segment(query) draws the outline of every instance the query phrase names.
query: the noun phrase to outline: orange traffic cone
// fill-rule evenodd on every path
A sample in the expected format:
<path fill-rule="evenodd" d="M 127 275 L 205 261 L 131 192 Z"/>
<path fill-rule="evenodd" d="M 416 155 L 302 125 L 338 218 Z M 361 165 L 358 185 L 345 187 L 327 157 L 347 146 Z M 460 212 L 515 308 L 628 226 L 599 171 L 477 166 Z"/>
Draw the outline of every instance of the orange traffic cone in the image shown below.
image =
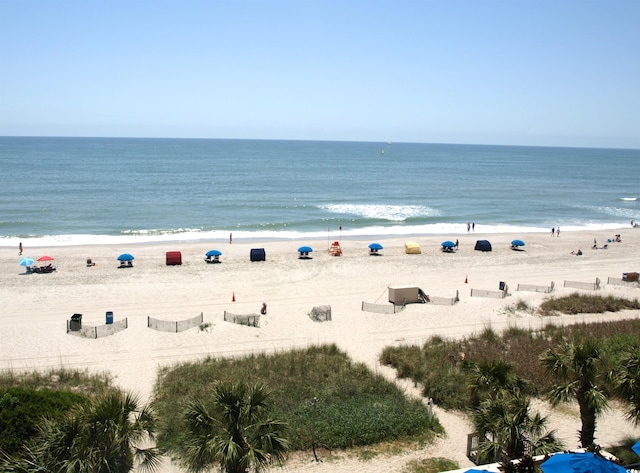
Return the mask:
<path fill-rule="evenodd" d="M 464 283 L 467 284 L 468 282 L 468 276 L 466 276 L 465 279 Z"/>
<path fill-rule="evenodd" d="M 236 301 L 235 297 L 235 293 L 233 293 L 232 298 L 232 302 L 235 302 Z"/>

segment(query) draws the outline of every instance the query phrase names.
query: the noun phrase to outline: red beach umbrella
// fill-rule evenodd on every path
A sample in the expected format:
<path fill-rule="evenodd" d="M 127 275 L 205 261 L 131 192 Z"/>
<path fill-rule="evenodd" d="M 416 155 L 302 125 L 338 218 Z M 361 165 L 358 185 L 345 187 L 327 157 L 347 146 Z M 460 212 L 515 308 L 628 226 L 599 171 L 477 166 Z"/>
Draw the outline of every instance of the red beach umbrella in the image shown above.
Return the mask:
<path fill-rule="evenodd" d="M 42 256 L 36 260 L 39 262 L 50 261 L 52 261 L 55 259 L 53 257 L 49 256 Z"/>

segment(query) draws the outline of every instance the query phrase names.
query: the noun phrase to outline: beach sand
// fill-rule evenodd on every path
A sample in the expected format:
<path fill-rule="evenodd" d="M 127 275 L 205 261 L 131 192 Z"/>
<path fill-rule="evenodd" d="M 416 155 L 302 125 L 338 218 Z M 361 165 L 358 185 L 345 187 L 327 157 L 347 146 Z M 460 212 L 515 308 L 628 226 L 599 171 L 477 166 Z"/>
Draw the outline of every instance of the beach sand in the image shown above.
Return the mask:
<path fill-rule="evenodd" d="M 535 307 L 549 295 L 516 290 L 519 283 L 546 286 L 555 283 L 555 296 L 577 291 L 563 286 L 564 280 L 593 283 L 599 278 L 603 287 L 598 293 L 630 298 L 640 297 L 640 289 L 607 284 L 608 277 L 621 279 L 623 272 L 640 271 L 640 229 L 622 228 L 616 231 L 566 232 L 555 238 L 548 233 L 484 235 L 478 231 L 451 237 L 459 240 L 459 249 L 454 255 L 440 252 L 441 236 L 413 236 L 380 240 L 341 239 L 342 257 L 328 255 L 329 241 L 229 241 L 41 248 L 32 248 L 24 241 L 24 256 L 39 257 L 46 254 L 54 257 L 57 271 L 51 274 L 24 274 L 16 248 L 0 248 L 0 326 L 2 334 L 0 369 L 19 371 L 64 367 L 111 373 L 116 384 L 139 395 L 144 401 L 151 398 L 158 367 L 209 356 L 228 357 L 257 352 L 275 352 L 333 342 L 353 359 L 394 380 L 394 371 L 377 363 L 380 352 L 386 345 L 421 344 L 431 336 L 460 337 L 477 333 L 488 327 L 498 330 L 513 326 L 537 328 L 551 321 L 558 324 L 638 317 L 640 312 L 544 318 L 510 315 L 503 309 L 521 299 Z M 466 457 L 466 440 L 472 429 L 463 415 L 434 408 L 447 433 L 432 446 L 392 456 L 379 456 L 365 462 L 348 455 L 315 464 L 311 452 L 294 455 L 282 471 L 359 472 L 400 471 L 409 460 L 438 456 L 453 459 L 463 467 L 474 466 Z M 419 286 L 431 297 L 461 297 L 457 305 L 411 304 L 397 314 L 362 312 L 361 302 L 388 304 L 389 285 Z M 91 339 L 66 334 L 66 323 L 72 314 L 81 312 L 83 325 L 104 325 L 106 311 L 113 311 L 115 322 L 127 318 L 128 328 L 105 338 Z M 575 406 L 551 411 L 543 401 L 536 401 L 535 406 L 550 416 L 552 425 L 569 447 L 576 447 L 580 422 Z M 597 442 L 606 447 L 629 435 L 640 437 L 640 429 L 625 421 L 620 411 L 613 409 L 598 422 Z M 201 313 L 209 327 L 205 332 L 195 328 L 177 334 L 147 329 L 147 316 L 168 320 L 185 320 Z M 268 305 L 268 314 L 261 318 L 259 329 L 223 321 L 224 310 L 238 314 L 259 313 L 263 302 Z M 500 281 L 508 284 L 510 296 L 505 299 L 470 297 L 470 289 L 498 291 Z M 331 322 L 313 322 L 307 315 L 317 305 L 331 305 Z M 126 252 L 135 255 L 134 268 L 118 269 L 117 255 Z M 203 255 L 211 248 L 222 250 L 221 264 L 205 264 Z M 182 251 L 182 266 L 165 266 L 166 251 Z M 490 239 L 493 252 L 473 251 L 476 239 Z M 595 237 L 600 247 L 617 233 L 622 234 L 622 243 L 609 243 L 606 250 L 591 249 Z M 265 248 L 266 262 L 250 262 L 251 248 Z M 422 255 L 405 254 L 404 243 L 413 240 L 421 246 Z M 302 245 L 312 246 L 311 260 L 298 259 L 297 248 Z M 376 240 L 384 246 L 380 256 L 369 256 L 368 244 Z M 515 238 L 526 241 L 525 251 L 511 251 L 509 242 Z M 407 382 L 397 381 L 409 395 L 419 395 L 419 389 Z M 162 473 L 183 471 L 166 459 Z M 85 265 L 88 257 L 98 264 L 92 268 Z M 570 254 L 580 248 L 583 256 Z"/>

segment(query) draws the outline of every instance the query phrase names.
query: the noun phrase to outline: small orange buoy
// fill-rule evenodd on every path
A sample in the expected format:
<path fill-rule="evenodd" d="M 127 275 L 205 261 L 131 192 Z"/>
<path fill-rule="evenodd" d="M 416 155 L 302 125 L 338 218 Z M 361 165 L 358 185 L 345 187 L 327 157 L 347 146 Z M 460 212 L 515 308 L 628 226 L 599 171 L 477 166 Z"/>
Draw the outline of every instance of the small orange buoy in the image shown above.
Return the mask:
<path fill-rule="evenodd" d="M 233 293 L 232 298 L 232 302 L 235 302 L 236 301 L 235 297 L 235 293 Z"/>

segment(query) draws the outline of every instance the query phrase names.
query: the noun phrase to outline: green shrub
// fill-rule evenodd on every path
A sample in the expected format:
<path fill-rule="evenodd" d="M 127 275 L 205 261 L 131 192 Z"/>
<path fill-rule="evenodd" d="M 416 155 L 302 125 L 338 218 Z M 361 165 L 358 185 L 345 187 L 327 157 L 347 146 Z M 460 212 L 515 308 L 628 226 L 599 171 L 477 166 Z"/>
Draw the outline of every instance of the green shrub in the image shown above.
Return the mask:
<path fill-rule="evenodd" d="M 73 406 L 86 401 L 86 396 L 69 392 L 44 389 L 39 390 L 19 388 L 5 388 L 0 391 L 0 444 L 5 452 L 9 454 L 18 454 L 25 442 L 31 439 L 37 432 L 37 426 L 44 417 L 52 419 L 60 417 Z"/>

